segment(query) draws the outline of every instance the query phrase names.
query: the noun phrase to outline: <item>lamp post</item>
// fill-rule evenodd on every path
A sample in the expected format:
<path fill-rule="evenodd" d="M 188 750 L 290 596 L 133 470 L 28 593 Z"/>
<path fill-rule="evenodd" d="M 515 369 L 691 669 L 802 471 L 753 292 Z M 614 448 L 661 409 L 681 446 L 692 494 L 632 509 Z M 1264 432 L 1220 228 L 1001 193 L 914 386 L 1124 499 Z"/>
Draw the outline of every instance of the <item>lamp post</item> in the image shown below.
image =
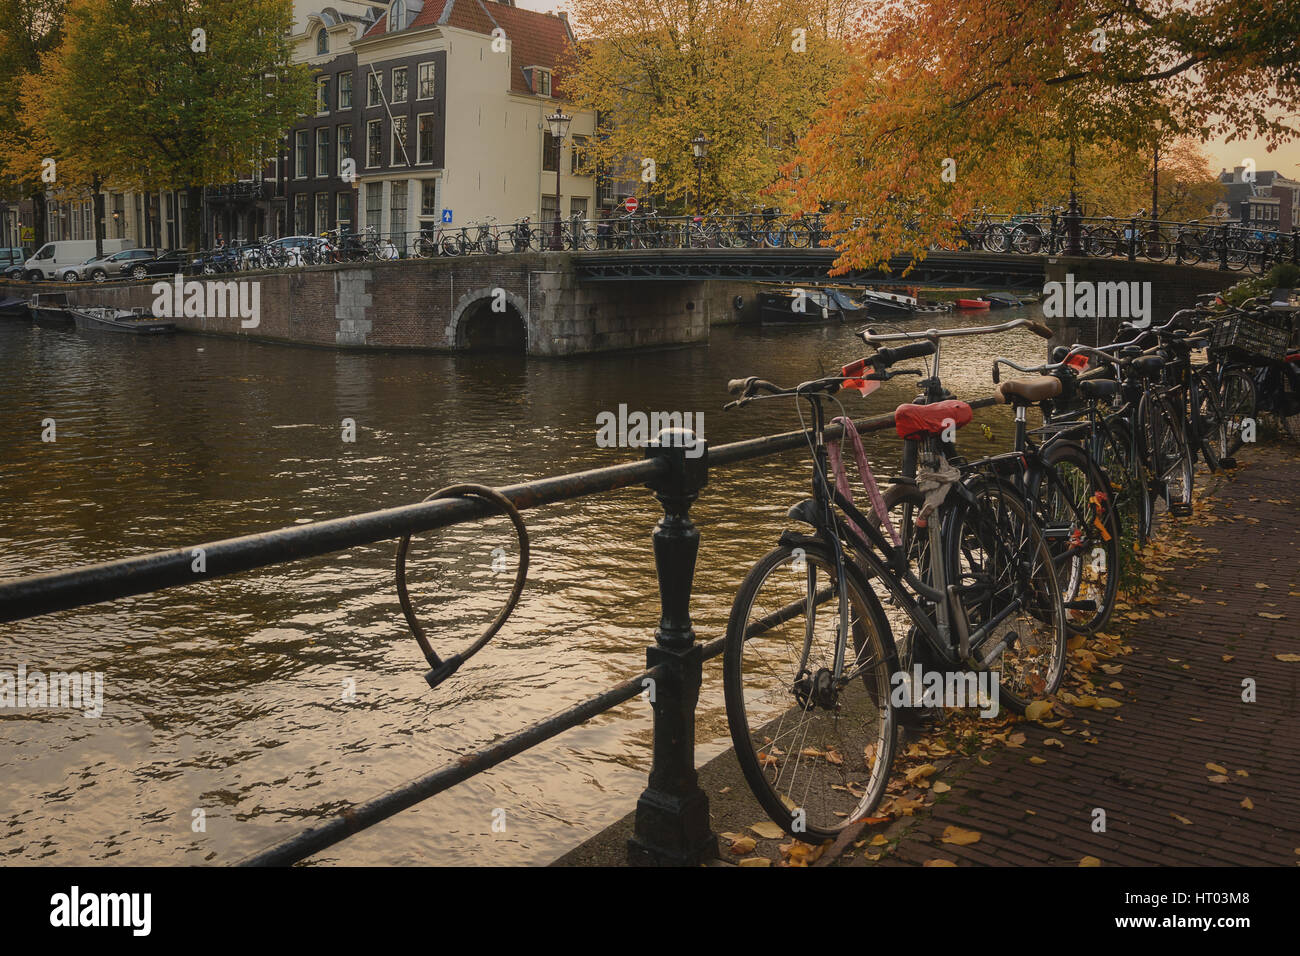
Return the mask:
<path fill-rule="evenodd" d="M 697 170 L 696 216 L 700 216 L 701 212 L 702 186 L 702 174 L 711 141 L 700 132 L 691 141 L 693 160 Z"/>
<path fill-rule="evenodd" d="M 1082 255 L 1081 236 L 1081 214 L 1076 191 L 1076 173 L 1075 142 L 1071 135 L 1069 160 L 1070 166 L 1070 192 L 1068 208 L 1066 215 L 1066 247 L 1064 251 L 1066 255 L 1077 256 Z"/>
<path fill-rule="evenodd" d="M 559 251 L 562 247 L 561 218 L 561 148 L 573 117 L 565 114 L 560 107 L 555 113 L 546 117 L 555 146 L 556 160 L 556 197 L 555 222 L 552 248 Z"/>

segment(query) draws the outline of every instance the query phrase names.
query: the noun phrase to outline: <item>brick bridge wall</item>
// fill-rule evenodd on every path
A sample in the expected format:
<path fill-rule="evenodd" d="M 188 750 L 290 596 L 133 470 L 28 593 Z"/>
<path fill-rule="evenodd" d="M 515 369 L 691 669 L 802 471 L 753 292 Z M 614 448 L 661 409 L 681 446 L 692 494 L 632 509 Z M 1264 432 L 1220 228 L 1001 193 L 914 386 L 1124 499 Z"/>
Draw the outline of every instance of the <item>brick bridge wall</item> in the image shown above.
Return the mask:
<path fill-rule="evenodd" d="M 209 277 L 210 281 L 236 280 L 259 283 L 260 321 L 256 328 L 242 329 L 239 317 L 176 317 L 178 327 L 194 331 L 330 347 L 453 350 L 464 346 L 462 325 L 471 314 L 489 314 L 494 297 L 508 310 L 499 321 L 518 321 L 509 310 L 526 320 L 528 351 L 532 354 L 561 356 L 604 351 L 678 346 L 708 342 L 710 326 L 757 318 L 754 282 L 577 282 L 567 253 L 526 254 L 320 266 L 285 272 L 246 273 Z M 125 308 L 151 308 L 156 298 L 152 282 L 119 282 L 101 284 L 12 284 L 15 293 L 64 291 L 73 305 L 103 305 Z M 741 310 L 734 307 L 736 296 L 744 298 Z"/>

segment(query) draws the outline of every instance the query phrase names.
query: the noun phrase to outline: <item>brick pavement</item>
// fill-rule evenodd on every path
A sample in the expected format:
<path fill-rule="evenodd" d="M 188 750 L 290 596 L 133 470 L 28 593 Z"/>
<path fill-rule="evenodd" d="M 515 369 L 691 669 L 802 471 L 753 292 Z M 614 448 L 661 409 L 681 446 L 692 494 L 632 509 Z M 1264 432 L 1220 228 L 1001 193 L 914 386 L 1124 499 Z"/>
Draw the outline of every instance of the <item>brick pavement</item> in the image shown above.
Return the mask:
<path fill-rule="evenodd" d="M 1096 694 L 1111 696 L 1123 706 L 1104 710 L 1076 706 L 1056 728 L 1023 720 L 1004 730 L 1026 735 L 1020 748 L 995 743 L 980 755 L 953 759 L 930 779 L 952 787 L 947 793 L 919 792 L 933 806 L 866 833 L 820 865 L 915 865 L 940 860 L 962 865 L 1075 865 L 1092 856 L 1103 865 L 1294 865 L 1300 862 L 1300 729 L 1296 721 L 1300 687 L 1300 662 L 1278 661 L 1277 654 L 1300 654 L 1300 455 L 1292 444 L 1243 450 L 1236 474 L 1221 480 L 1198 503 L 1195 517 L 1169 532 L 1170 550 L 1147 559 L 1150 587 L 1106 631 L 1123 637 L 1128 654 L 1097 662 L 1122 668 L 1114 675 L 1093 671 Z M 963 846 L 940 842 L 949 825 L 980 833 L 979 841 Z M 1257 702 L 1242 702 L 1245 678 L 1255 681 Z M 1095 809 L 1105 810 L 1105 832 L 1093 830 Z M 867 841 L 881 831 L 889 844 L 873 849 Z"/>

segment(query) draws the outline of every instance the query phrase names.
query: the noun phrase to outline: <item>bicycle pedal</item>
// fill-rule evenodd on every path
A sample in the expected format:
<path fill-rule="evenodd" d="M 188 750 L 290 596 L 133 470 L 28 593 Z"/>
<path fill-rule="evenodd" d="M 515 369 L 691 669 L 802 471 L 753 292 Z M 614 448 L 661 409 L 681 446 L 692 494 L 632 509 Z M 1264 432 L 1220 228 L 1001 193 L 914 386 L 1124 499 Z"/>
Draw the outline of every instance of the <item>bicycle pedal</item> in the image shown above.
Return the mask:
<path fill-rule="evenodd" d="M 1171 516 L 1180 517 L 1190 517 L 1193 513 L 1192 504 L 1184 502 L 1178 502 L 1169 504 L 1168 512 Z"/>

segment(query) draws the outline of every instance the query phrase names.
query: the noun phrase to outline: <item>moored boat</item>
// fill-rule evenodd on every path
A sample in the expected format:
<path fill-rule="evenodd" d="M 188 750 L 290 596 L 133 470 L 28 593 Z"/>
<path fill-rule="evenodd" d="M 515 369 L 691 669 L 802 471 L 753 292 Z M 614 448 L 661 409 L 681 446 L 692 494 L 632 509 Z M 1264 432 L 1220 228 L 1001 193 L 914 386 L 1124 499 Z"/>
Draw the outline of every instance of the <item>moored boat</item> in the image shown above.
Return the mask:
<path fill-rule="evenodd" d="M 72 322 L 72 317 L 68 310 L 67 295 L 62 292 L 51 292 L 47 293 L 35 293 L 27 304 L 33 319 L 38 325 L 57 328 L 64 328 Z"/>
<path fill-rule="evenodd" d="M 956 308 L 963 310 L 988 310 L 991 306 L 989 301 L 983 299 L 956 299 Z"/>
<path fill-rule="evenodd" d="M 761 324 L 808 324 L 843 320 L 842 309 L 821 289 L 784 289 L 779 291 L 761 292 L 758 296 Z"/>
<path fill-rule="evenodd" d="M 70 310 L 78 329 L 88 331 L 102 331 L 131 334 L 161 334 L 175 331 L 175 323 L 169 320 L 159 319 L 144 310 L 127 310 L 97 307 L 78 307 Z"/>
<path fill-rule="evenodd" d="M 7 297 L 0 300 L 0 318 L 26 318 L 28 314 L 28 303 L 25 298 L 17 297 Z"/>
<path fill-rule="evenodd" d="M 995 292 L 986 294 L 980 298 L 989 303 L 989 307 L 993 309 L 1021 307 L 1024 304 L 1020 298 L 1012 294 Z"/>

